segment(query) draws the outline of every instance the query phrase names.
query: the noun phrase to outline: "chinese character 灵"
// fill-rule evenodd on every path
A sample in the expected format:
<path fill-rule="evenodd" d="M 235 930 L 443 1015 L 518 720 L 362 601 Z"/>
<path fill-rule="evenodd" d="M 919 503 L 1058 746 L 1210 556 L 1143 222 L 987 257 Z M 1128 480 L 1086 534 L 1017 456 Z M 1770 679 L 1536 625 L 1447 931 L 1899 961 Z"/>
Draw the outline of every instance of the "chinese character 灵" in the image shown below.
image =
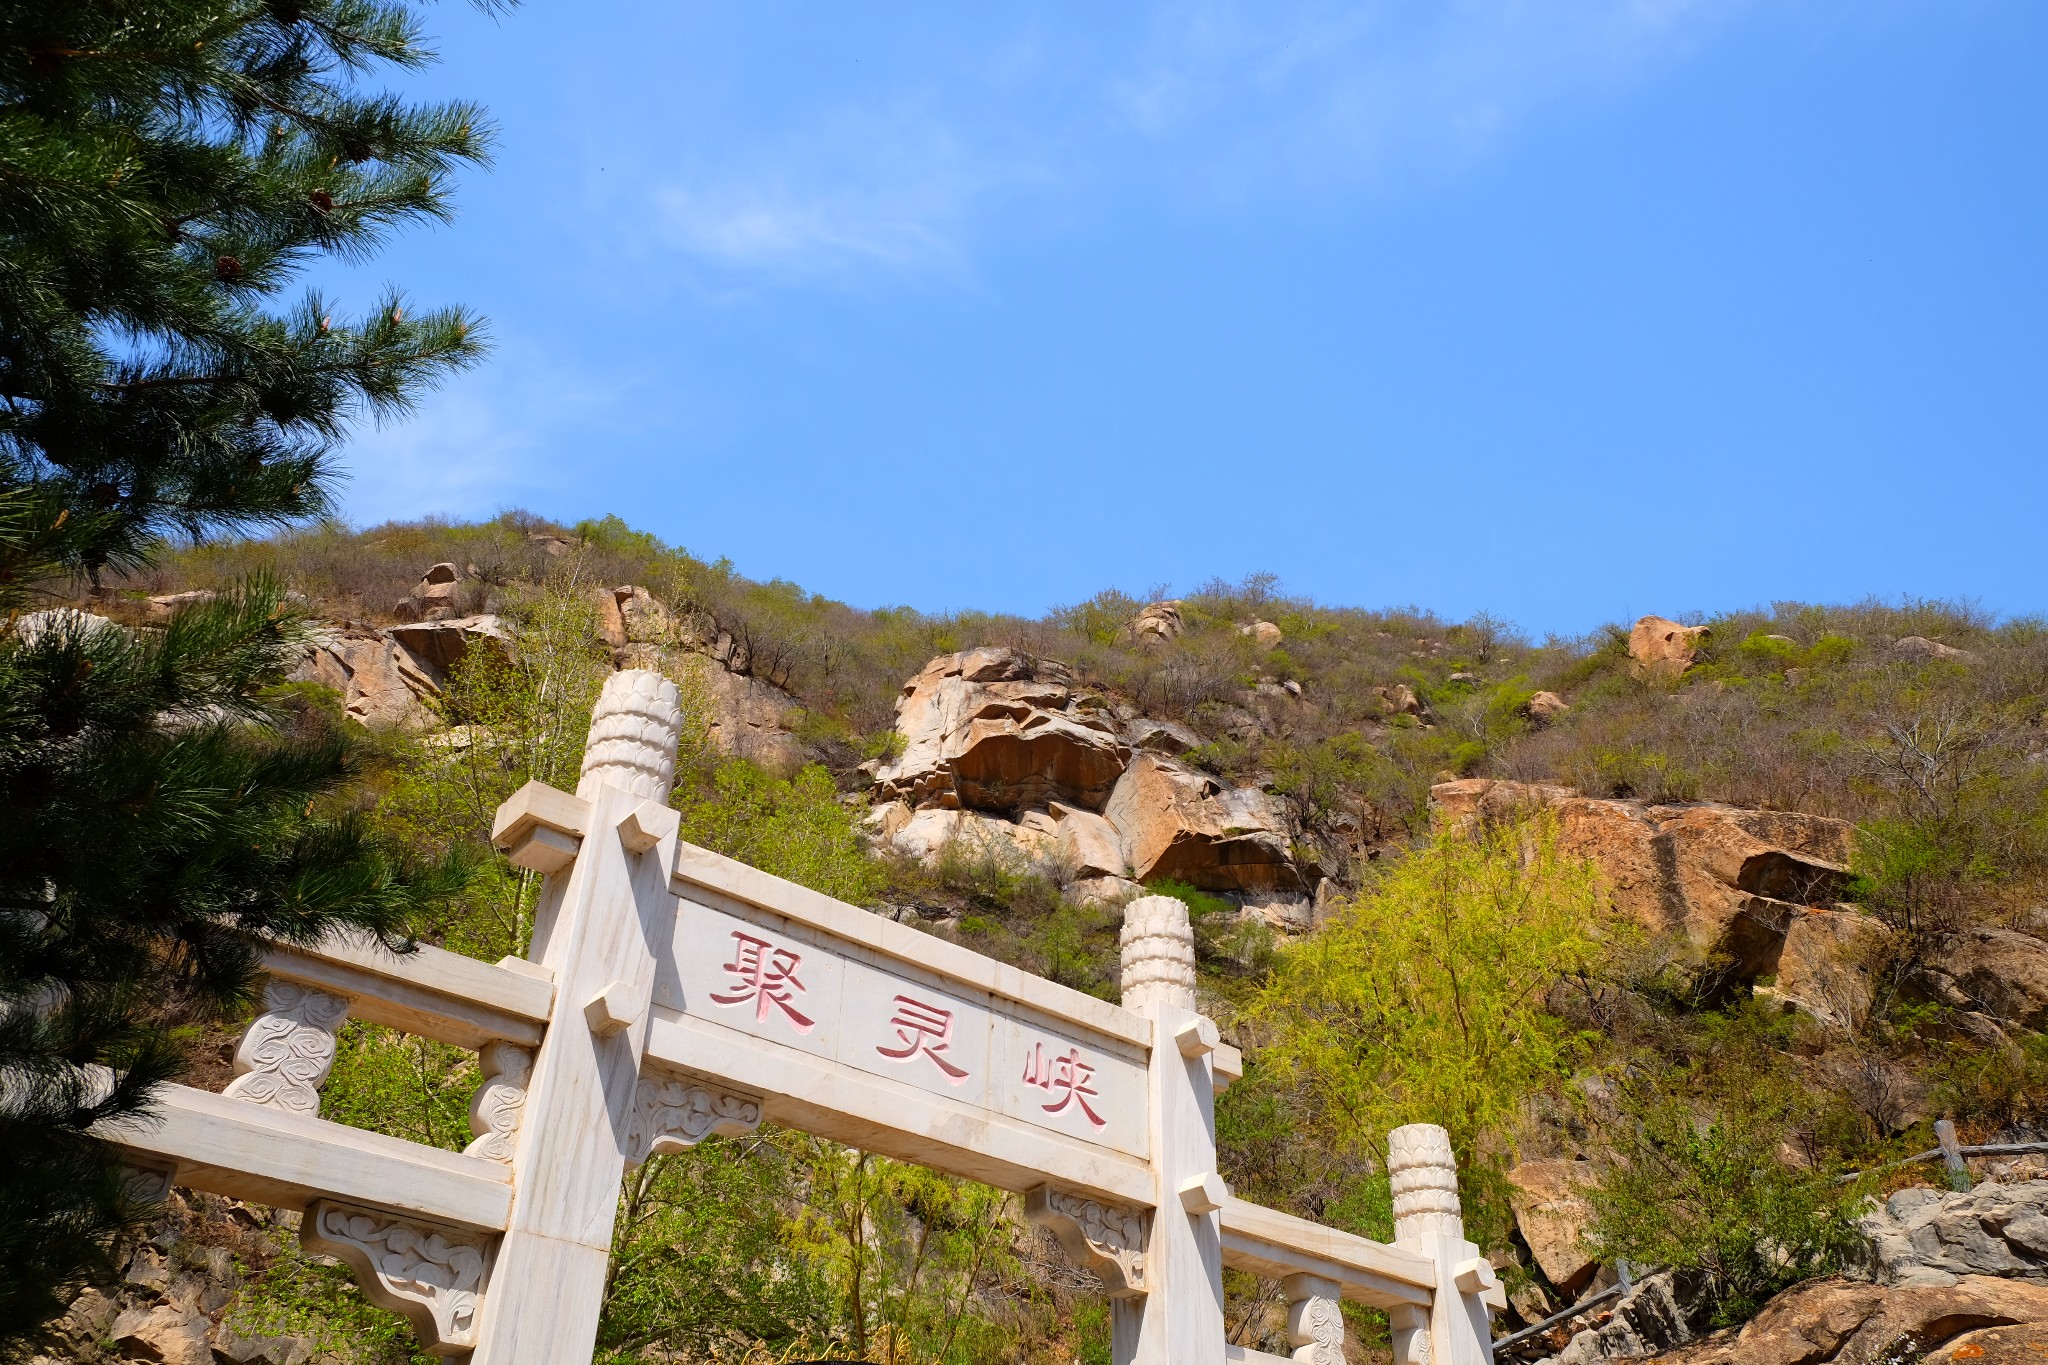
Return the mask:
<path fill-rule="evenodd" d="M 771 1006 L 778 1007 L 800 1033 L 809 1033 L 814 1023 L 791 1004 L 792 995 L 806 989 L 795 974 L 802 959 L 798 953 L 737 930 L 731 934 L 736 943 L 732 959 L 723 969 L 735 977 L 730 994 L 712 994 L 709 999 L 720 1005 L 731 1006 L 755 1002 L 757 1023 L 768 1021 Z"/>
<path fill-rule="evenodd" d="M 1023 1079 L 1026 1084 L 1035 1085 L 1049 1093 L 1058 1092 L 1058 1098 L 1041 1106 L 1046 1113 L 1057 1114 L 1065 1112 L 1071 1102 L 1097 1128 L 1107 1127 L 1107 1121 L 1095 1112 L 1088 1103 L 1089 1098 L 1101 1099 L 1091 1083 L 1096 1068 L 1084 1059 L 1078 1047 L 1070 1047 L 1064 1052 L 1048 1051 L 1043 1041 L 1034 1043 L 1027 1059 Z"/>
<path fill-rule="evenodd" d="M 883 1057 L 898 1061 L 906 1061 L 920 1054 L 932 1061 L 947 1078 L 949 1084 L 960 1085 L 970 1074 L 939 1055 L 948 1050 L 952 1019 L 952 1011 L 918 1001 L 903 994 L 896 998 L 897 1009 L 890 1022 L 901 1044 L 900 1050 L 877 1046 L 876 1051 Z"/>

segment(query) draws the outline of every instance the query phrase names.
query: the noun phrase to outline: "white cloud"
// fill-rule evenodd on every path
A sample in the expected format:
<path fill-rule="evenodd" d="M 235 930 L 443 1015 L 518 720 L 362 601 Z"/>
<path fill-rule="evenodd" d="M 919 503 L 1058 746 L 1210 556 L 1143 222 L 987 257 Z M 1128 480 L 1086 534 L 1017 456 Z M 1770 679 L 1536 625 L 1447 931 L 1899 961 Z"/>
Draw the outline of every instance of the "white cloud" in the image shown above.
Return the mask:
<path fill-rule="evenodd" d="M 763 135 L 747 124 L 703 129 L 692 145 L 718 152 L 680 175 L 670 172 L 651 196 L 664 246 L 728 273 L 786 283 L 845 282 L 881 275 L 969 278 L 976 235 L 1019 195 L 1052 196 L 1109 183 L 1153 180 L 1203 198 L 1325 191 L 1437 174 L 1496 149 L 1505 136 L 1549 102 L 1643 78 L 1682 57 L 1753 0 L 1351 0 L 1164 0 L 1110 45 L 1032 25 L 987 39 L 986 50 L 910 62 L 921 82 L 884 84 L 887 95 L 790 111 L 792 124 Z"/>
<path fill-rule="evenodd" d="M 559 457 L 559 452 L 578 448 L 573 427 L 619 406 L 629 382 L 590 383 L 543 370 L 531 347 L 507 346 L 480 368 L 459 376 L 424 398 L 417 412 L 379 425 L 365 425 L 341 453 L 340 463 L 348 476 L 339 497 L 346 520 L 359 525 L 438 514 L 472 518 L 523 503 L 552 503 L 578 490 L 585 472 Z"/>
<path fill-rule="evenodd" d="M 735 149 L 727 165 L 667 186 L 656 195 L 662 236 L 670 245 L 711 264 L 788 279 L 843 278 L 873 270 L 959 277 L 967 265 L 966 240 L 976 214 L 990 199 L 1039 178 L 1028 159 L 971 143 L 965 121 L 951 118 L 921 102 L 900 102 L 884 110 L 837 109 L 776 142 Z"/>

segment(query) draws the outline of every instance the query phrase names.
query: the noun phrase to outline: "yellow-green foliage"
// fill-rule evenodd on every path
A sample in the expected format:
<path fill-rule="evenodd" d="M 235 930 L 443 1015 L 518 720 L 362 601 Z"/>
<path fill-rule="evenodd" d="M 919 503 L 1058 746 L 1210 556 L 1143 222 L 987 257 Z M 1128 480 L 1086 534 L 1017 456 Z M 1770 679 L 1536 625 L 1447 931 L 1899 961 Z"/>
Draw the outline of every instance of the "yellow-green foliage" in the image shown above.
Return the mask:
<path fill-rule="evenodd" d="M 790 779 L 777 778 L 752 762 L 736 758 L 717 765 L 708 792 L 683 797 L 683 837 L 692 842 L 855 905 L 871 903 L 882 886 L 881 867 L 863 852 L 855 823 L 856 809 L 841 802 L 831 776 L 821 767 L 809 764 Z"/>
<path fill-rule="evenodd" d="M 1248 1014 L 1263 1037 L 1262 1062 L 1301 1086 L 1326 1137 L 1377 1157 L 1391 1128 L 1420 1120 L 1447 1127 L 1462 1164 L 1481 1192 L 1474 1230 L 1504 1234 L 1505 1214 L 1484 1177 L 1507 1158 L 1531 1097 L 1567 1078 L 1583 1052 L 1583 1040 L 1546 1009 L 1546 991 L 1563 976 L 1587 966 L 1597 955 L 1604 902 L 1590 867 L 1560 851 L 1553 826 L 1540 820 L 1470 839 L 1445 835 L 1422 847 L 1337 910 L 1325 929 L 1281 951 L 1270 982 Z"/>

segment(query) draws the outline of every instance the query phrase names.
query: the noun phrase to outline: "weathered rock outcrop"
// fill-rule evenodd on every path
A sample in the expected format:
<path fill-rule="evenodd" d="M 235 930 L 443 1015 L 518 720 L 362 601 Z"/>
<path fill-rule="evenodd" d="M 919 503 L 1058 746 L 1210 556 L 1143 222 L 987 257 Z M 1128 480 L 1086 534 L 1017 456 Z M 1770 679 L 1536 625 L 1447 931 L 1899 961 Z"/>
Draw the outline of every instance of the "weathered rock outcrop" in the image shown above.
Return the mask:
<path fill-rule="evenodd" d="M 1748 978 L 1774 971 L 1787 929 L 1804 905 L 1833 903 L 1845 888 L 1853 827 L 1845 821 L 1787 812 L 1749 810 L 1717 804 L 1646 806 L 1636 802 L 1589 798 L 1561 786 L 1466 778 L 1432 787 L 1432 811 L 1440 826 L 1467 829 L 1539 808 L 1554 814 L 1565 851 L 1592 861 L 1604 876 L 1615 908 L 1656 932 L 1683 931 L 1701 951 L 1723 957 L 1738 976 Z"/>
<path fill-rule="evenodd" d="M 1836 1279 L 1813 1281 L 1776 1296 L 1749 1324 L 1656 1357 L 1660 1365 L 1875 1365 L 1879 1361 L 1913 1360 L 1965 1333 L 1989 1327 L 2048 1322 L 2048 1286 L 1980 1276 L 1966 1276 L 1949 1285 L 1887 1286 Z"/>
<path fill-rule="evenodd" d="M 1552 1360 L 1553 1365 L 1591 1365 L 1601 1361 L 1639 1358 L 1693 1341 L 1697 1337 L 1690 1324 L 1689 1312 L 1673 1276 L 1667 1272 L 1646 1278 L 1601 1313 L 1602 1320 L 1575 1333 Z"/>
<path fill-rule="evenodd" d="M 702 686 L 707 729 L 711 742 L 721 753 L 746 758 L 779 773 L 790 773 L 803 765 L 806 753 L 790 726 L 800 706 L 792 695 L 758 678 L 734 674 L 712 660 L 702 660 L 690 673 Z"/>
<path fill-rule="evenodd" d="M 394 604 L 393 614 L 405 622 L 437 621 L 450 619 L 462 615 L 460 603 L 462 572 L 459 566 L 450 561 L 430 566 L 409 595 Z"/>
<path fill-rule="evenodd" d="M 622 585 L 618 587 L 598 590 L 594 595 L 598 611 L 599 631 L 608 646 L 617 651 L 631 645 L 672 646 L 689 643 L 681 619 L 645 588 L 637 585 Z"/>
<path fill-rule="evenodd" d="M 1686 672 L 1696 660 L 1699 641 L 1710 634 L 1709 627 L 1685 625 L 1653 615 L 1640 618 L 1635 624 L 1628 639 L 1633 671 L 1639 676 L 1673 680 Z"/>
<path fill-rule="evenodd" d="M 2048 943 L 2027 934 L 2001 928 L 1979 927 L 1960 930 L 1940 945 L 1934 965 L 1972 1005 L 1997 1019 L 2035 1030 L 2048 1030 Z"/>
<path fill-rule="evenodd" d="M 1247 788 L 1227 789 L 1210 777 L 1153 753 L 1140 753 L 1118 782 L 1104 812 L 1121 836 L 1126 856 L 1138 879 L 1169 878 L 1211 891 L 1300 890 L 1304 883 L 1292 859 L 1287 824 L 1277 802 L 1261 790 Z"/>
<path fill-rule="evenodd" d="M 1239 627 L 1239 634 L 1250 639 L 1262 650 L 1272 650 L 1284 641 L 1284 633 L 1278 624 L 1262 620 L 1255 620 Z"/>
<path fill-rule="evenodd" d="M 1584 1235 L 1592 1220 L 1592 1210 L 1583 1192 L 1594 1183 L 1591 1164 L 1583 1161 L 1543 1160 L 1521 1163 L 1507 1172 L 1510 1202 L 1517 1225 L 1545 1276 L 1560 1290 L 1571 1295 L 1586 1285 L 1599 1265 L 1584 1244 Z"/>
<path fill-rule="evenodd" d="M 1776 982 L 1767 994 L 1829 1026 L 1846 1030 L 1861 1025 L 1872 1003 L 1871 972 L 1888 936 L 1887 928 L 1874 918 L 1852 912 L 1809 909 L 1792 916 L 1778 960 Z M 1758 995 L 1766 995 L 1766 988 L 1759 986 Z"/>
<path fill-rule="evenodd" d="M 1540 725 L 1549 724 L 1561 719 L 1570 712 L 1571 708 L 1568 702 L 1558 694 L 1546 690 L 1534 693 L 1526 704 L 1526 709 L 1531 719 Z"/>
<path fill-rule="evenodd" d="M 1925 1187 L 1900 1190 L 1858 1223 L 1871 1248 L 1872 1273 L 1881 1284 L 1898 1286 L 1955 1285 L 1960 1277 L 1983 1275 L 2048 1279 L 2048 1180 L 2012 1184 L 1987 1183 L 1967 1192 L 1945 1192 Z"/>
<path fill-rule="evenodd" d="M 363 626 L 315 627 L 302 658 L 288 675 L 289 680 L 318 683 L 341 695 L 346 715 L 371 729 L 427 730 L 439 724 L 439 716 L 430 704 L 441 692 L 436 668 L 387 635 Z"/>
<path fill-rule="evenodd" d="M 1066 668 L 1010 649 L 982 648 L 935 659 L 904 687 L 898 706 L 898 731 L 906 740 L 901 756 L 876 772 L 877 800 L 901 799 L 914 808 L 959 807 L 1015 813 L 1055 800 L 1089 810 L 1101 810 L 1131 756 L 1109 716 L 1076 700 Z"/>
<path fill-rule="evenodd" d="M 1127 622 L 1124 629 L 1125 638 L 1136 643 L 1166 643 L 1176 639 L 1184 632 L 1184 621 L 1181 613 L 1182 601 L 1175 599 L 1148 604 Z"/>
<path fill-rule="evenodd" d="M 498 615 L 477 615 L 450 619 L 437 619 L 391 627 L 386 634 L 434 671 L 437 684 L 445 686 L 449 673 L 475 649 L 488 650 L 503 662 L 511 657 L 514 637 L 506 622 Z"/>

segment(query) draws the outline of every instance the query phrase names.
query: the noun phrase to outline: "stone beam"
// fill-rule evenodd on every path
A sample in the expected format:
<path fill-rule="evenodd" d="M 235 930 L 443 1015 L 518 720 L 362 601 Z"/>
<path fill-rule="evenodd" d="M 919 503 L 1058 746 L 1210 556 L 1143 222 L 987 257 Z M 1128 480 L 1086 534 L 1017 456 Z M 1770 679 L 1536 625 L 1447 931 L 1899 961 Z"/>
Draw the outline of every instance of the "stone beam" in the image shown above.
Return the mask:
<path fill-rule="evenodd" d="M 1145 1161 L 849 1067 L 823 1057 L 765 1042 L 656 1006 L 645 1053 L 649 1067 L 695 1074 L 762 1097 L 762 1118 L 849 1145 L 1021 1193 L 1048 1182 L 1122 1204 L 1150 1208 L 1154 1197 L 1154 1179 Z"/>
<path fill-rule="evenodd" d="M 501 1164 L 178 1085 L 156 1091 L 154 1114 L 100 1125 L 96 1134 L 153 1164 L 174 1163 L 179 1185 L 289 1209 L 302 1209 L 323 1196 L 457 1227 L 494 1232 L 505 1225 L 513 1195 L 509 1170 Z"/>
<path fill-rule="evenodd" d="M 1429 1307 L 1437 1280 L 1435 1264 L 1425 1256 L 1372 1241 L 1233 1197 L 1222 1208 L 1222 1239 L 1225 1265 L 1277 1281 L 1299 1273 L 1313 1275 L 1341 1284 L 1344 1297 L 1368 1306 L 1384 1308 L 1399 1304 Z"/>
<path fill-rule="evenodd" d="M 376 944 L 342 939 L 312 947 L 278 944 L 265 948 L 263 968 L 268 975 L 350 998 L 350 1016 L 476 1051 L 495 1040 L 536 1047 L 548 1021 L 554 993 L 553 981 L 544 968 L 515 958 L 497 966 L 425 944 L 407 955 L 392 954 Z"/>

